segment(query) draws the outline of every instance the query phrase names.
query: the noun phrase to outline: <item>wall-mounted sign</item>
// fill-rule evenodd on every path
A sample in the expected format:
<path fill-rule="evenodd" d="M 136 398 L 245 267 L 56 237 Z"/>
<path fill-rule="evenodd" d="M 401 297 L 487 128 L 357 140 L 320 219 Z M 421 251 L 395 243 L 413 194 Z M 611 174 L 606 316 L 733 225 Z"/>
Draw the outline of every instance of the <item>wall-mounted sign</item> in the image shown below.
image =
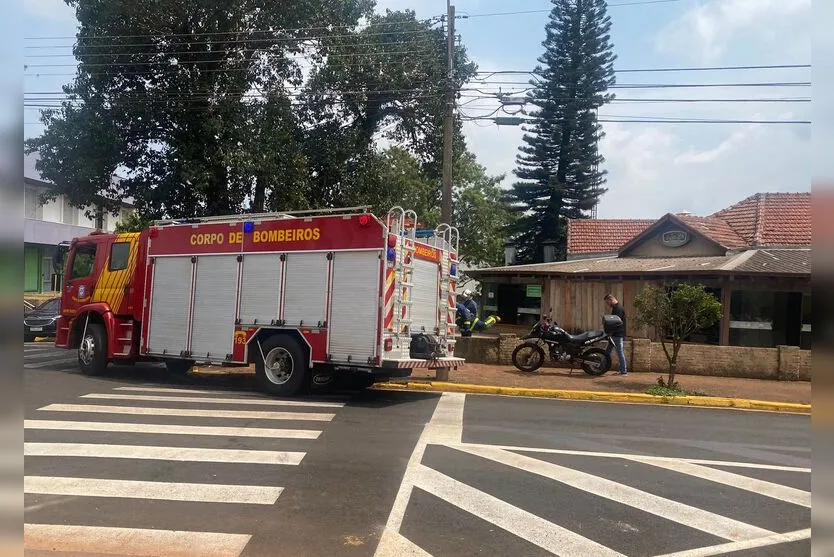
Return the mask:
<path fill-rule="evenodd" d="M 680 247 L 686 244 L 690 241 L 690 235 L 688 232 L 680 230 L 665 231 L 661 236 L 661 243 L 667 247 L 675 248 Z"/>
<path fill-rule="evenodd" d="M 542 285 L 526 285 L 526 298 L 541 298 L 542 294 Z"/>

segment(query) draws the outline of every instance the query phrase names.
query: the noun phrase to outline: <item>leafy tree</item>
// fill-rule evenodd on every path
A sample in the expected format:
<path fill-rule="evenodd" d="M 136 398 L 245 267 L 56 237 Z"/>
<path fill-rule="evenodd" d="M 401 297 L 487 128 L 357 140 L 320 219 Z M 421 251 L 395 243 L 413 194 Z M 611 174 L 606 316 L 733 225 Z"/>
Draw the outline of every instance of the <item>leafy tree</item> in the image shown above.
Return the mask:
<path fill-rule="evenodd" d="M 173 0 L 132 3 L 121 0 L 65 0 L 77 10 L 80 27 L 75 55 L 80 64 L 75 80 L 65 87 L 67 101 L 43 114 L 45 134 L 28 142 L 26 150 L 40 152 L 40 173 L 56 184 L 54 195 L 64 193 L 74 204 L 83 205 L 100 193 L 106 197 L 106 207 L 115 212 L 122 197 L 132 197 L 140 214 L 150 218 L 199 216 L 207 214 L 272 211 L 372 203 L 388 194 L 377 144 L 381 138 L 398 143 L 416 157 L 422 172 L 439 179 L 446 49 L 443 31 L 405 11 L 371 16 L 372 0 L 302 0 L 289 6 L 277 0 L 244 0 L 236 2 Z M 457 51 L 458 86 L 476 71 L 461 46 Z M 458 155 L 465 150 L 458 123 L 455 144 Z M 117 171 L 127 179 L 111 184 L 109 178 Z M 357 28 L 359 17 L 367 17 L 367 25 Z"/>
<path fill-rule="evenodd" d="M 98 192 L 108 198 L 111 210 L 122 197 L 133 197 L 142 215 L 175 217 L 237 212 L 251 192 L 254 180 L 248 171 L 254 167 L 247 150 L 248 124 L 253 118 L 251 100 L 253 88 L 267 89 L 277 82 L 290 89 L 297 84 L 302 71 L 297 56 L 306 52 L 308 41 L 349 30 L 372 9 L 372 0 L 301 0 L 289 4 L 279 0 L 242 0 L 237 2 L 178 0 L 131 2 L 124 0 L 66 0 L 75 10 L 80 25 L 74 54 L 79 63 L 76 79 L 64 88 L 67 98 L 60 108 L 46 111 L 42 117 L 46 127 L 44 134 L 28 143 L 27 150 L 40 152 L 39 170 L 44 177 L 56 184 L 55 194 L 65 193 L 72 202 L 82 204 Z M 108 179 L 118 167 L 128 178 L 108 188 Z"/>
<path fill-rule="evenodd" d="M 680 284 L 669 288 L 654 286 L 647 286 L 635 297 L 634 304 L 637 313 L 636 320 L 637 327 L 648 326 L 653 328 L 661 343 L 669 365 L 669 372 L 666 384 L 669 388 L 676 388 L 675 377 L 679 353 L 684 340 L 697 331 L 711 326 L 720 320 L 722 313 L 722 305 L 713 294 L 706 291 L 703 285 Z"/>
<path fill-rule="evenodd" d="M 597 141 L 603 135 L 595 113 L 598 108 L 614 97 L 606 91 L 616 82 L 613 71 L 614 54 L 610 36 L 611 21 L 607 13 L 605 0 L 552 0 L 553 6 L 546 29 L 545 52 L 539 59 L 540 65 L 535 69 L 534 88 L 528 95 L 529 100 L 539 108 L 532 114 L 533 124 L 526 131 L 517 161 L 518 167 L 515 174 L 521 180 L 513 185 L 511 196 L 514 208 L 523 215 L 513 229 L 519 260 L 527 262 L 542 261 L 542 242 L 556 241 L 558 255 L 564 257 L 566 246 L 565 218 L 584 218 L 603 193 L 605 172 L 599 169 L 603 159 L 596 150 Z"/>
<path fill-rule="evenodd" d="M 467 152 L 457 160 L 454 170 L 455 182 L 453 213 L 454 222 L 461 235 L 460 256 L 464 262 L 477 266 L 502 264 L 504 255 L 505 231 L 514 221 L 515 217 L 505 199 L 505 192 L 499 186 L 505 176 L 488 176 L 484 167 L 477 163 L 473 154 Z"/>
<path fill-rule="evenodd" d="M 136 211 L 131 211 L 128 216 L 128 217 L 118 222 L 115 228 L 115 232 L 117 233 L 140 232 L 149 226 L 152 221 L 141 217 Z"/>

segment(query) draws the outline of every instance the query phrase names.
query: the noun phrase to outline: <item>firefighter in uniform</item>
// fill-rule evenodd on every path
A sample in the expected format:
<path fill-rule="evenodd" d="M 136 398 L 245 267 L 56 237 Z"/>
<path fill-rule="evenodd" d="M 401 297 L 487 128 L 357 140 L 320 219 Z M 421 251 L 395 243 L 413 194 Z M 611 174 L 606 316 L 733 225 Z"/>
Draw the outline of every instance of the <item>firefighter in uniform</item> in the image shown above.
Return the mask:
<path fill-rule="evenodd" d="M 481 321 L 478 317 L 478 308 L 477 304 L 473 298 L 473 294 L 471 290 L 467 289 L 462 293 L 463 301 L 456 304 L 457 312 L 460 321 L 462 321 L 461 332 L 461 336 L 470 336 L 475 331 L 482 331 L 489 328 L 499 321 L 499 318 L 495 316 L 488 317 L 485 321 Z"/>

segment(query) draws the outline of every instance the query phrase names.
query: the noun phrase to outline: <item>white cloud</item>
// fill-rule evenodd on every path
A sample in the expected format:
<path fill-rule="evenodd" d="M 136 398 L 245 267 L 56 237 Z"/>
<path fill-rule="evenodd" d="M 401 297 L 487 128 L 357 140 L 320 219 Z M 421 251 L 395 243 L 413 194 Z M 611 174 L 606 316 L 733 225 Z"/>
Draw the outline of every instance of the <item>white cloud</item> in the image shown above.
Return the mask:
<path fill-rule="evenodd" d="M 29 15 L 45 20 L 62 22 L 75 21 L 75 10 L 69 6 L 62 0 L 24 0 L 24 6 L 25 12 Z"/>
<path fill-rule="evenodd" d="M 708 0 L 687 11 L 679 18 L 662 29 L 655 39 L 655 47 L 662 52 L 686 55 L 700 62 L 712 61 L 722 56 L 733 43 L 752 45 L 759 44 L 780 45 L 782 55 L 787 55 L 785 49 L 810 56 L 810 39 L 806 30 L 810 24 L 811 0 Z"/>

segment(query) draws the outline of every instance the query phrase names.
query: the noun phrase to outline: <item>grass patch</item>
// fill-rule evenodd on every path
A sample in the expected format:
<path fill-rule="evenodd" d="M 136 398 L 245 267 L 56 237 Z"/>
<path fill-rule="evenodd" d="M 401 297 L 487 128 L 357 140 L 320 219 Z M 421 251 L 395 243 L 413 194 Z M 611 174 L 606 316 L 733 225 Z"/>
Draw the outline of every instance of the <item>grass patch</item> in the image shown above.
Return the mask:
<path fill-rule="evenodd" d="M 657 384 L 650 387 L 646 390 L 646 394 L 662 397 L 691 396 L 713 396 L 705 393 L 694 391 L 688 391 L 681 388 L 679 383 L 675 382 L 671 384 L 667 384 L 661 376 L 658 380 Z"/>

